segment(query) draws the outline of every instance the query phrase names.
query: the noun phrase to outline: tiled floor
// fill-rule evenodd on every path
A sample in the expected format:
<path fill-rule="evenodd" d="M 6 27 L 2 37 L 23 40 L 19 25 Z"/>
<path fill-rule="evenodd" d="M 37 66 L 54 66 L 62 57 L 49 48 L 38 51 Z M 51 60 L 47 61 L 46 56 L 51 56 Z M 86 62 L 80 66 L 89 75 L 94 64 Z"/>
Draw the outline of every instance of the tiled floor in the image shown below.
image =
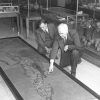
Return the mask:
<path fill-rule="evenodd" d="M 90 63 L 83 59 L 82 58 L 82 63 L 78 65 L 77 70 L 77 72 L 76 76 L 79 80 L 85 84 L 93 90 L 100 95 L 100 76 L 99 78 L 100 74 L 100 68 Z"/>
<path fill-rule="evenodd" d="M 94 91 L 98 94 L 100 95 L 100 88 L 99 90 L 100 86 L 100 78 L 97 76 L 100 76 L 100 68 L 94 65 L 83 59 L 82 58 L 82 62 L 77 66 L 76 77 L 78 80 L 79 80 Z M 70 72 L 70 68 L 71 69 L 69 65 L 69 68 L 63 68 L 67 71 Z"/>
<path fill-rule="evenodd" d="M 15 100 L 15 99 L 12 94 L 9 90 L 9 89 L 6 85 L 4 81 L 0 75 L 0 98 L 2 98 L 2 100 Z"/>
<path fill-rule="evenodd" d="M 85 84 L 93 90 L 98 94 L 100 95 L 100 77 L 99 79 L 100 73 L 100 68 L 90 63 L 83 59 L 82 58 L 82 63 L 78 65 L 77 70 L 76 78 L 77 78 L 82 82 Z M 9 21 L 9 19 L 2 19 L 4 20 L 0 20 L 0 38 L 10 37 L 15 36 L 17 36 L 17 33 L 15 25 L 11 24 Z M 30 35 L 28 39 L 25 39 L 23 34 L 20 35 L 20 37 L 21 37 L 27 41 L 29 43 L 36 48 L 37 46 L 35 40 L 34 33 L 33 35 L 32 31 L 30 31 Z M 11 25 L 11 27 L 9 26 L 7 25 Z"/>

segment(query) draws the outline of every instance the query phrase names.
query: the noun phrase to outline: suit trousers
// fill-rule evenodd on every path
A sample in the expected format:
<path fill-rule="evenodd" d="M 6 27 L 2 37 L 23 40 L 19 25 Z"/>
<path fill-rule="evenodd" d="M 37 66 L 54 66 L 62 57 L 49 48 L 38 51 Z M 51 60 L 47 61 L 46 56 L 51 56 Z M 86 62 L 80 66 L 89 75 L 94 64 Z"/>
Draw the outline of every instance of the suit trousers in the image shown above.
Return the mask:
<path fill-rule="evenodd" d="M 38 45 L 38 50 L 40 54 L 45 55 L 46 55 L 47 52 L 46 51 L 45 47 L 43 47 L 40 45 Z"/>
<path fill-rule="evenodd" d="M 64 51 L 62 52 L 61 53 L 60 66 L 63 68 L 68 66 L 71 65 L 71 73 L 72 73 L 76 74 L 76 70 L 78 62 L 80 58 L 80 54 L 78 50 L 74 49 L 75 50 L 67 50 L 65 53 Z"/>

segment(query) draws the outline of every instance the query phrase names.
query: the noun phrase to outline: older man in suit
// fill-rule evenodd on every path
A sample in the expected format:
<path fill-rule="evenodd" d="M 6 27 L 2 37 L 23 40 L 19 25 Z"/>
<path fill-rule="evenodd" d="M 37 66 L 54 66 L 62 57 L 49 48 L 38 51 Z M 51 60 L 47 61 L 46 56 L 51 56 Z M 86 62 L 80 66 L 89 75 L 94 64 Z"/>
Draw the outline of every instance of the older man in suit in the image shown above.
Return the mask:
<path fill-rule="evenodd" d="M 74 77 L 76 74 L 76 70 L 78 62 L 80 58 L 81 50 L 83 49 L 81 45 L 78 33 L 74 30 L 76 29 L 68 29 L 68 28 L 67 24 L 63 23 L 62 23 L 58 25 L 58 35 L 57 35 L 53 44 L 53 47 L 51 53 L 50 59 L 50 63 L 49 72 L 52 72 L 53 70 L 53 66 L 55 59 L 56 56 L 59 48 L 61 49 L 61 54 L 60 65 L 61 67 L 65 67 L 69 65 L 71 65 L 71 73 Z"/>
<path fill-rule="evenodd" d="M 52 49 L 53 41 L 56 39 L 54 39 L 57 32 L 57 29 L 53 23 L 47 23 L 46 21 L 42 20 L 41 20 L 39 24 L 39 28 L 36 30 L 37 42 L 38 46 L 38 50 L 41 54 L 45 55 L 49 53 L 50 53 L 51 47 Z"/>

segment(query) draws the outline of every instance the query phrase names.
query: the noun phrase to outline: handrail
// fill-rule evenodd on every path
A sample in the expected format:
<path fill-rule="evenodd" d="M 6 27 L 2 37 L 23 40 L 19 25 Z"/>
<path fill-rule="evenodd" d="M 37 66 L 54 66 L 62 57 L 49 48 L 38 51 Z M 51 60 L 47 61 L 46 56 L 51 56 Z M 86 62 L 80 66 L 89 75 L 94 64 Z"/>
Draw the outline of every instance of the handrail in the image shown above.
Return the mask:
<path fill-rule="evenodd" d="M 12 6 L 12 3 L 0 3 L 0 6 Z"/>

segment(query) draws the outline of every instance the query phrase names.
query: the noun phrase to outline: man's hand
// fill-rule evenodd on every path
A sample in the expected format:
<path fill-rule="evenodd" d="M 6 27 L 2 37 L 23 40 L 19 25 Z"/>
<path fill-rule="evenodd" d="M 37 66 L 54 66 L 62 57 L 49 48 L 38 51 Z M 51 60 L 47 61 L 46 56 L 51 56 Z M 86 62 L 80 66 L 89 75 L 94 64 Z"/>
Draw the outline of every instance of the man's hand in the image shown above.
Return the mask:
<path fill-rule="evenodd" d="M 45 47 L 45 48 L 48 54 L 49 53 L 50 55 L 51 48 Z"/>
<path fill-rule="evenodd" d="M 53 72 L 54 66 L 54 59 L 51 59 L 50 61 L 49 72 Z"/>
<path fill-rule="evenodd" d="M 68 49 L 68 45 L 65 45 L 64 49 L 65 53 Z"/>
<path fill-rule="evenodd" d="M 53 72 L 54 67 L 55 66 L 51 65 L 49 67 L 49 73 L 52 72 Z"/>

